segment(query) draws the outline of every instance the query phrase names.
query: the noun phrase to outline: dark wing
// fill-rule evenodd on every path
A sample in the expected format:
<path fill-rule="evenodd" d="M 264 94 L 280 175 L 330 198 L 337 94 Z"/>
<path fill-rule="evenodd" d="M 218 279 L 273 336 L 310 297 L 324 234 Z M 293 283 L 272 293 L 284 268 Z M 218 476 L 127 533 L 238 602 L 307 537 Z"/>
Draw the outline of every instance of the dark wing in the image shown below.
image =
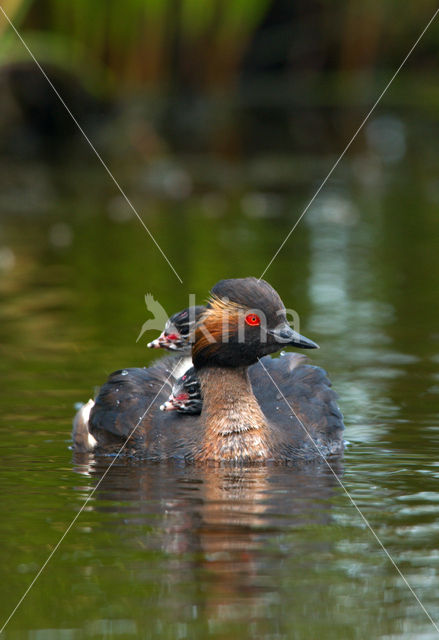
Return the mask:
<path fill-rule="evenodd" d="M 177 356 L 162 358 L 149 368 L 130 368 L 116 371 L 110 375 L 107 381 L 101 388 L 95 400 L 95 405 L 91 411 L 89 421 L 90 431 L 100 445 L 112 444 L 116 442 L 124 442 L 132 432 L 134 428 L 138 425 L 130 440 L 130 446 L 144 446 L 147 434 L 154 419 L 160 414 L 159 407 L 169 396 L 174 379 L 171 373 L 181 359 Z"/>
<path fill-rule="evenodd" d="M 331 388 L 331 383 L 324 369 L 307 364 L 304 355 L 289 353 L 277 358 L 265 357 L 261 361 L 267 371 L 258 363 L 249 368 L 250 377 L 254 392 L 263 411 L 284 442 L 294 443 L 294 448 L 299 449 L 306 455 L 315 457 L 316 449 L 308 434 L 325 455 L 343 449 L 343 418 L 337 403 L 337 396 Z"/>

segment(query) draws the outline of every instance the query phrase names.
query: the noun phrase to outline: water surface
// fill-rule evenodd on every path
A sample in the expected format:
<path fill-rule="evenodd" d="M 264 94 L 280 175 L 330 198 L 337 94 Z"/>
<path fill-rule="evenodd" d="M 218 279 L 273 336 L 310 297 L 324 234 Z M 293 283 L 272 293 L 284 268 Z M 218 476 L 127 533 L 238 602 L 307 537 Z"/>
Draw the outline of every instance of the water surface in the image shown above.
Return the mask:
<path fill-rule="evenodd" d="M 70 423 L 76 401 L 86 400 L 111 371 L 124 366 L 143 366 L 157 356 L 146 349 L 150 334 L 135 342 L 147 314 L 143 294 L 152 292 L 170 314 L 186 305 L 189 291 L 202 303 L 210 286 L 222 277 L 259 276 L 306 203 L 318 177 L 317 170 L 293 188 L 255 188 L 241 177 L 229 190 L 204 184 L 182 197 L 151 195 L 151 176 L 147 168 L 131 167 L 132 198 L 184 281 L 182 286 L 99 171 L 39 171 L 39 190 L 16 192 L 3 197 L 1 221 L 0 398 L 2 515 L 0 533 L 4 576 L 0 588 L 2 616 L 7 617 L 89 494 L 99 484 L 98 489 L 6 629 L 5 638 L 247 638 L 281 639 L 434 638 L 438 634 L 324 462 L 306 467 L 194 467 L 118 460 L 104 478 L 110 458 L 74 457 L 69 449 Z M 439 311 L 436 303 L 439 273 L 438 187 L 428 159 L 377 167 L 368 156 L 358 156 L 328 185 L 265 276 L 300 316 L 300 330 L 322 346 L 309 357 L 328 371 L 340 398 L 349 444 L 342 459 L 330 464 L 433 618 L 439 621 L 438 480 Z"/>

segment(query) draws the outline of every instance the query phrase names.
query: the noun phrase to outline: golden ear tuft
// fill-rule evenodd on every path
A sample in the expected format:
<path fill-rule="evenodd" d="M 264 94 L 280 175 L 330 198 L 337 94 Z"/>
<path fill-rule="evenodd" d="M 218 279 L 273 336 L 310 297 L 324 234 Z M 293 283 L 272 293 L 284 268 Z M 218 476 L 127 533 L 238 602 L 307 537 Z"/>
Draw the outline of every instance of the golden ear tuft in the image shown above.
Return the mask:
<path fill-rule="evenodd" d="M 221 298 L 212 293 L 208 301 L 208 306 L 206 310 L 212 309 L 232 311 L 242 310 L 244 307 L 238 303 L 227 299 Z"/>
<path fill-rule="evenodd" d="M 194 357 L 206 348 L 209 351 L 214 351 L 223 340 L 236 331 L 240 315 L 243 311 L 241 305 L 212 295 L 209 300 L 209 305 L 199 318 L 195 328 L 194 337 L 194 341 L 192 349 Z"/>

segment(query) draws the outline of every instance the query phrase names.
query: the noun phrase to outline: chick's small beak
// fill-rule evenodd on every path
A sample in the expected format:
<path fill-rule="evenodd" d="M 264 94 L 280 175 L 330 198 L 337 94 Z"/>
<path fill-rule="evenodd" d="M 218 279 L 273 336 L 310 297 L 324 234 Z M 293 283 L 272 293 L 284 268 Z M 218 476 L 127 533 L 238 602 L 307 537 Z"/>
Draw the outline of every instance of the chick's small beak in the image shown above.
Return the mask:
<path fill-rule="evenodd" d="M 176 409 L 177 407 L 172 403 L 173 402 L 169 400 L 167 401 L 161 405 L 160 405 L 159 409 L 162 411 L 172 411 Z"/>
<path fill-rule="evenodd" d="M 162 333 L 158 338 L 147 344 L 148 349 L 149 348 L 156 349 L 160 348 L 171 349 L 171 350 L 175 349 L 175 345 L 174 345 L 172 340 L 169 340 L 165 333 L 163 331 Z"/>
<path fill-rule="evenodd" d="M 164 334 L 162 333 L 158 338 L 148 343 L 147 346 L 148 348 L 157 349 L 161 347 L 162 346 Z"/>
<path fill-rule="evenodd" d="M 319 345 L 295 331 L 286 323 L 272 330 L 268 330 L 269 334 L 275 337 L 276 341 L 286 346 L 292 346 L 305 349 L 310 349 L 319 348 Z"/>

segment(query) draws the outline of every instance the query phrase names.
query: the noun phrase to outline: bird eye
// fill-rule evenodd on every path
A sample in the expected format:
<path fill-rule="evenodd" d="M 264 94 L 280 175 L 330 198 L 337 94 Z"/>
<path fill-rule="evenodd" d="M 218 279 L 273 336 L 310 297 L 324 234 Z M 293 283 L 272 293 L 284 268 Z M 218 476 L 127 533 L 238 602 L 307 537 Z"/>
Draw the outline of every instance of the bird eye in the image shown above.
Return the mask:
<path fill-rule="evenodd" d="M 245 318 L 246 323 L 251 326 L 256 326 L 260 325 L 260 319 L 258 315 L 251 313 L 252 314 L 248 314 Z"/>
<path fill-rule="evenodd" d="M 167 340 L 176 341 L 180 338 L 179 337 L 177 334 L 173 333 L 172 333 L 165 336 L 169 339 Z"/>

